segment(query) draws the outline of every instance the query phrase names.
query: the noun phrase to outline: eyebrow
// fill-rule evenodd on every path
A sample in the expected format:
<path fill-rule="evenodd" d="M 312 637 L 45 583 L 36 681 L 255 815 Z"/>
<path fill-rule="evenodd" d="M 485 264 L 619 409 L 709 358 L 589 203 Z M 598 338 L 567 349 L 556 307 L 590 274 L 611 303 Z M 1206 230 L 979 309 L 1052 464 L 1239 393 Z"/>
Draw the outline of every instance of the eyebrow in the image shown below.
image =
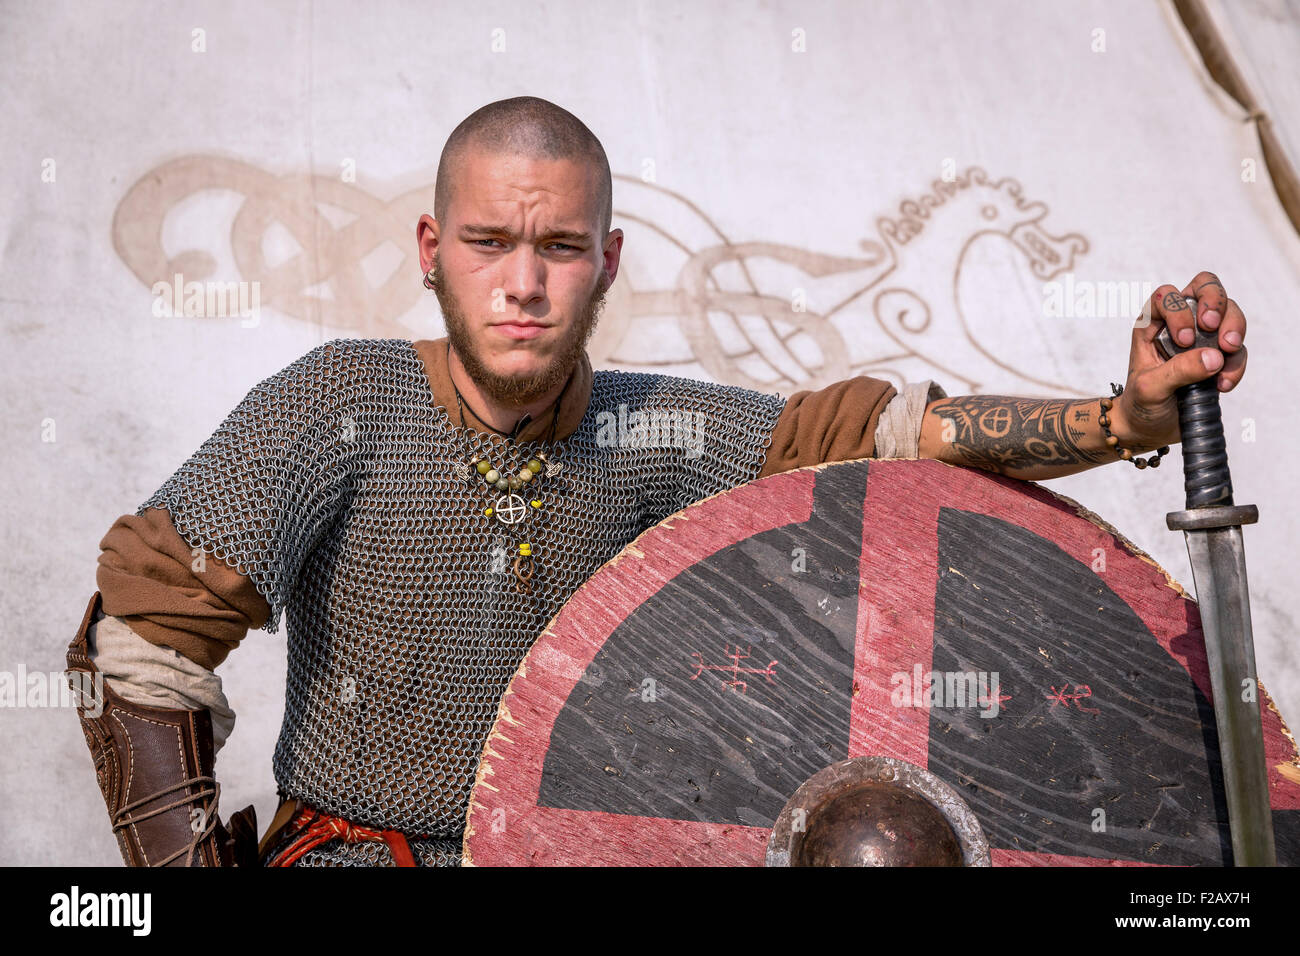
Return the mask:
<path fill-rule="evenodd" d="M 461 227 L 461 234 L 468 236 L 491 237 L 502 236 L 515 238 L 510 229 L 504 226 L 498 226 L 475 224 L 466 224 Z M 583 231 L 563 230 L 550 230 L 540 237 L 541 241 L 556 239 L 562 239 L 583 242 L 591 242 L 591 234 Z"/>

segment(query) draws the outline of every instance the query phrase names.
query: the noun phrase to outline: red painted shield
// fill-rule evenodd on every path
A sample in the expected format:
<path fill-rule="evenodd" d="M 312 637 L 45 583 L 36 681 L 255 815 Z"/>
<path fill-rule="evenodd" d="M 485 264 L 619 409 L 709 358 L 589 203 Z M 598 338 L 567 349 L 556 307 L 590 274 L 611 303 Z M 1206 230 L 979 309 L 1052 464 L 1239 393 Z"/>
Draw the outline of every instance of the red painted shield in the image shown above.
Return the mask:
<path fill-rule="evenodd" d="M 533 647 L 503 699 L 498 720 L 485 748 L 468 818 L 464 858 L 473 864 L 762 864 L 770 829 L 790 795 L 815 772 L 847 757 L 884 754 L 925 767 L 958 790 L 982 823 L 996 865 L 1222 865 L 1232 860 L 1209 679 L 1197 606 L 1154 562 L 1077 504 L 1035 485 L 932 461 L 861 460 L 775 475 L 696 504 L 647 531 L 582 586 Z M 1275 708 L 1260 691 L 1279 863 L 1300 864 L 1300 758 Z"/>

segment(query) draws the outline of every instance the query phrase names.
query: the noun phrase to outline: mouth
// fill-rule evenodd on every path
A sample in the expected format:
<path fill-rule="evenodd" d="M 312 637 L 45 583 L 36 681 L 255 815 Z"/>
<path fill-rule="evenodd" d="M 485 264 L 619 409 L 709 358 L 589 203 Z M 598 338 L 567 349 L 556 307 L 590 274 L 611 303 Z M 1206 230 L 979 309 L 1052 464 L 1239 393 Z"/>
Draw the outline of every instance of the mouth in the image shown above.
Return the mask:
<path fill-rule="evenodd" d="M 519 340 L 534 338 L 550 327 L 539 323 L 518 321 L 509 321 L 495 324 L 490 327 L 508 338 Z"/>

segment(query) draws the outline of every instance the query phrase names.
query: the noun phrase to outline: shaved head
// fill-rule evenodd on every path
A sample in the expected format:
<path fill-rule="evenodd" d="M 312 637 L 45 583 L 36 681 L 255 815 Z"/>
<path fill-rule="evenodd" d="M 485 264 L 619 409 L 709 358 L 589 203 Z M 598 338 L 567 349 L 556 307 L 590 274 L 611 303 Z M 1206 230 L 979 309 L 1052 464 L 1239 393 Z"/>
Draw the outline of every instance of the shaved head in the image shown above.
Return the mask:
<path fill-rule="evenodd" d="M 470 152 L 524 156 L 531 159 L 568 160 L 586 164 L 590 169 L 601 237 L 609 233 L 612 221 L 612 178 L 606 154 L 598 139 L 577 117 L 557 105 L 538 97 L 521 96 L 490 103 L 473 112 L 454 129 L 444 146 L 437 171 L 434 201 L 434 218 L 443 223 L 454 197 L 461 162 Z"/>

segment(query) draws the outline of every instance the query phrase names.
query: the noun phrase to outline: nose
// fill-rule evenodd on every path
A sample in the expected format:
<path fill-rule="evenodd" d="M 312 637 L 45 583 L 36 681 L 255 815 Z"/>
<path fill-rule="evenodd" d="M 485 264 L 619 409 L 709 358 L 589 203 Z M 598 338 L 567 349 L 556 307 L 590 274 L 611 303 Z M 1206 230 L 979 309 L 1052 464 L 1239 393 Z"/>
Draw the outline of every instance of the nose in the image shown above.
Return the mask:
<path fill-rule="evenodd" d="M 545 263 L 532 246 L 521 243 L 503 260 L 502 286 L 503 292 L 509 303 L 523 309 L 536 302 L 544 301 L 546 297 L 545 280 Z"/>

